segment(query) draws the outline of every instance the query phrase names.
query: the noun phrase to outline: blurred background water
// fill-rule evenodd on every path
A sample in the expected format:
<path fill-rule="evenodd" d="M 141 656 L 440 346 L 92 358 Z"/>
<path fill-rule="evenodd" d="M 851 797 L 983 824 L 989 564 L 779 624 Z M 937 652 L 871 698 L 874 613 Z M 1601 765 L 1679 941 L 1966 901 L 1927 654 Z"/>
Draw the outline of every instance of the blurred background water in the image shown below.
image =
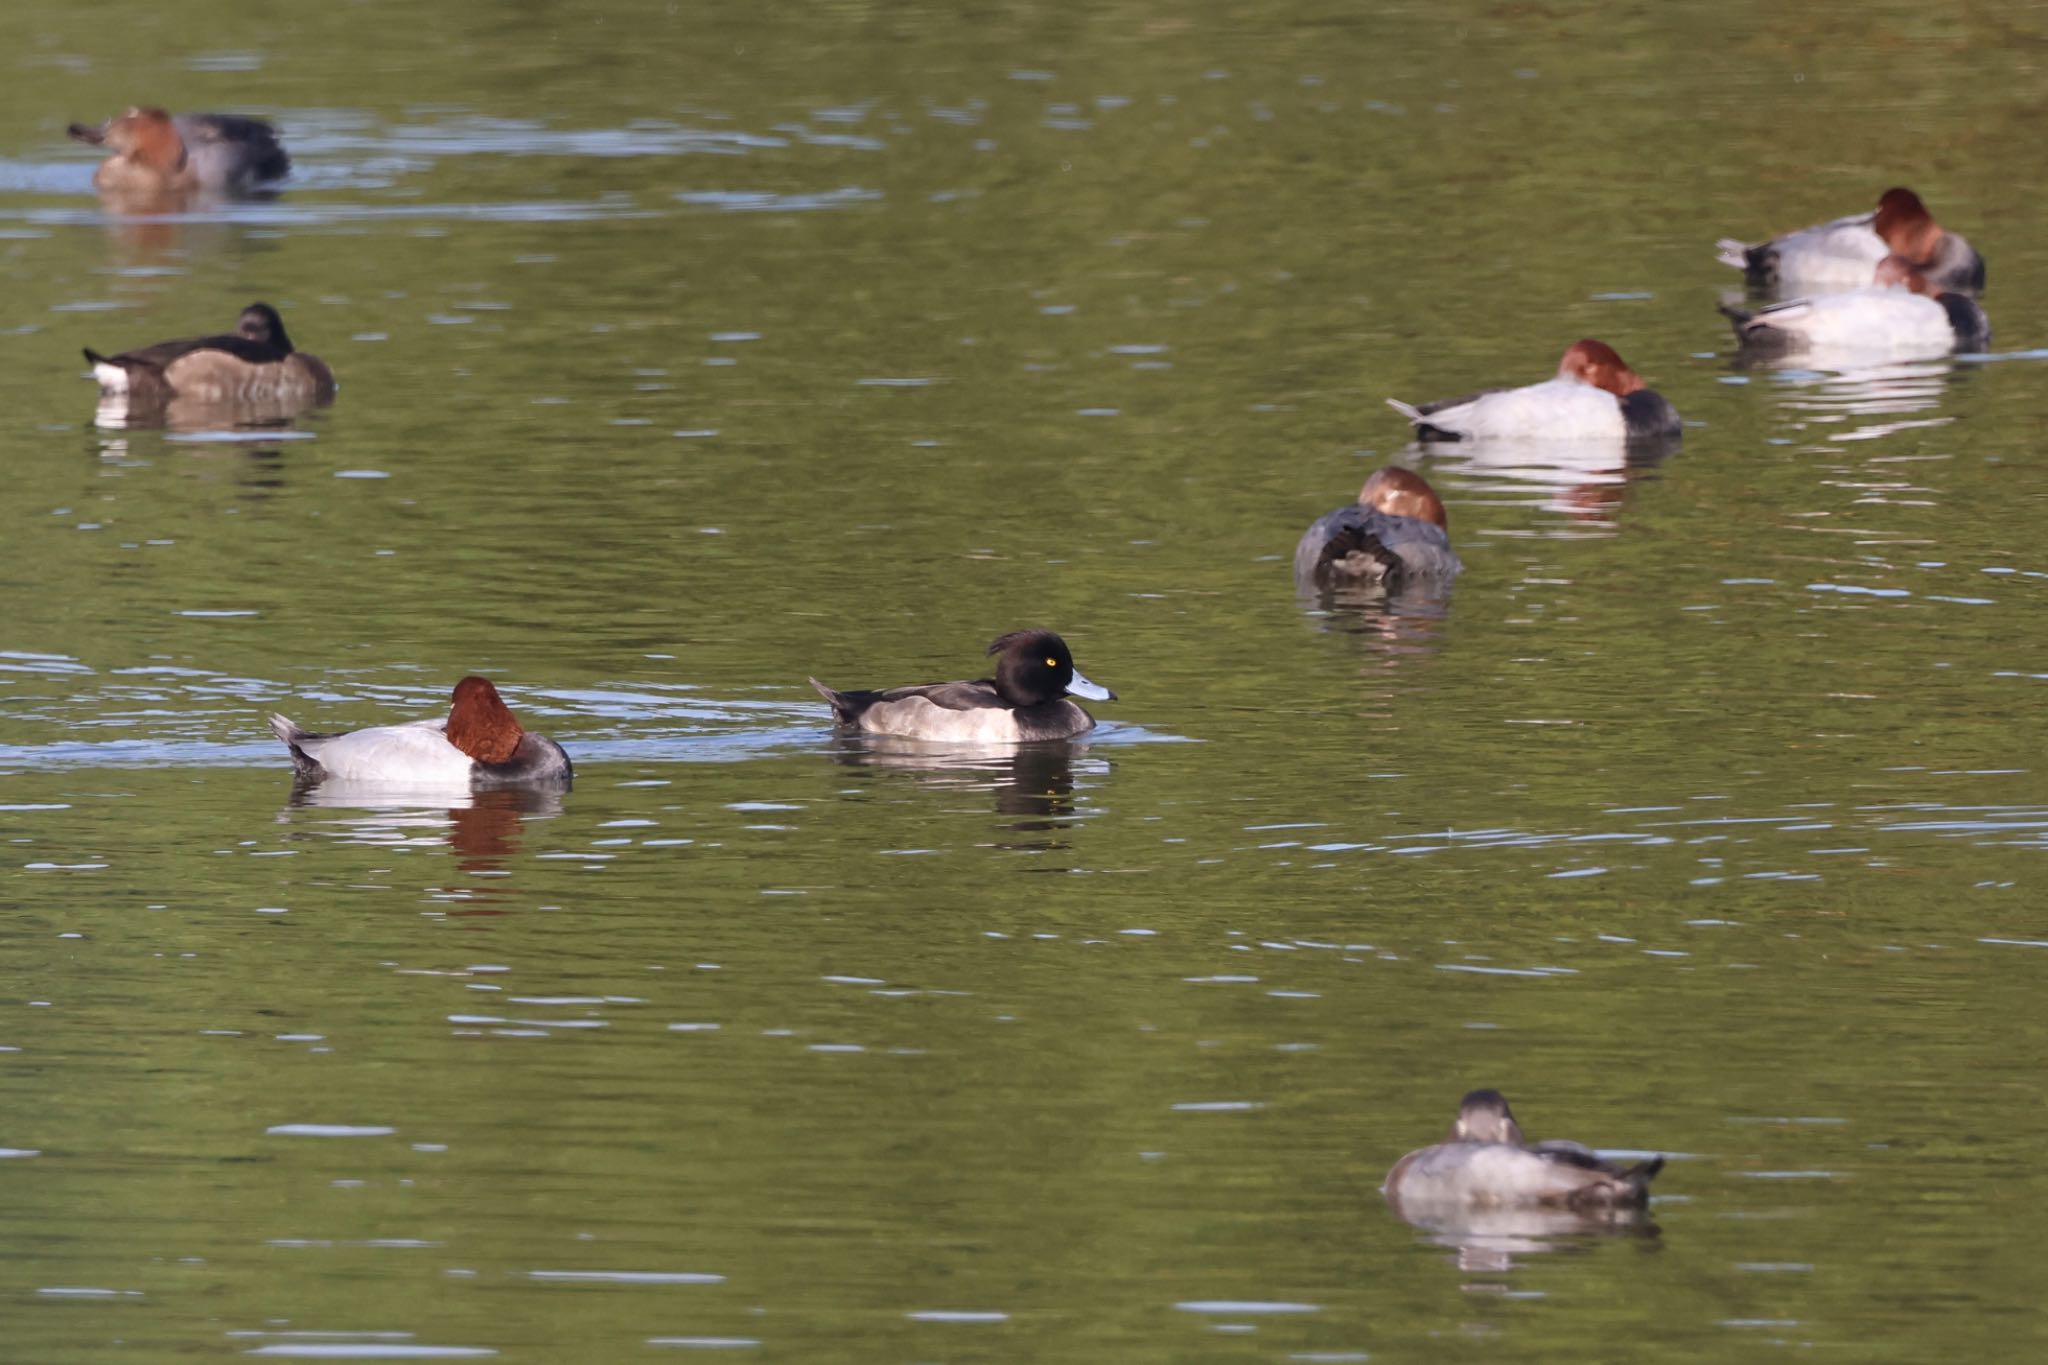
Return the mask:
<path fill-rule="evenodd" d="M 2032 11 L 1905 6 L 1267 6 L 451 5 L 141 5 L 0 10 L 0 435 L 10 486 L 0 510 L 0 828 L 7 838 L 0 980 L 0 1337 L 25 1362 L 267 1357 L 625 1360 L 696 1347 L 790 1360 L 1746 1360 L 1805 1345 L 1851 1361 L 2006 1354 L 2047 1336 L 2035 1273 L 2048 803 L 2036 718 L 2048 606 L 2038 204 L 2048 22 Z M 1850 373 L 1743 367 L 1731 353 L 1712 247 L 1852 212 L 1906 182 L 1987 255 L 1995 354 Z M 1669 1154 L 1649 1236 L 1442 1238 L 1395 1221 L 1375 1187 L 1477 1085 L 1503 1087 L 1533 1133 Z M 1079 750 L 906 766 L 832 739 L 806 673 L 849 687 L 973 675 L 988 638 L 1051 625 L 1119 700 Z M 297 805 L 266 712 L 333 729 L 435 713 L 474 670 L 578 760 L 572 793 L 424 808 L 351 796 Z M 98 430 L 80 352 L 219 330 L 262 298 L 342 380 L 333 408 L 269 432 Z M 1383 403 L 1541 379 L 1581 335 L 1611 341 L 1689 420 L 1683 450 L 1655 464 L 1416 451 Z M 298 164 L 278 199 L 138 221 L 105 213 L 66 126 L 143 102 L 272 116 Z M 1447 603 L 1407 614 L 1296 599 L 1286 565 L 1299 529 L 1395 456 L 1437 481 L 1467 570 Z"/>

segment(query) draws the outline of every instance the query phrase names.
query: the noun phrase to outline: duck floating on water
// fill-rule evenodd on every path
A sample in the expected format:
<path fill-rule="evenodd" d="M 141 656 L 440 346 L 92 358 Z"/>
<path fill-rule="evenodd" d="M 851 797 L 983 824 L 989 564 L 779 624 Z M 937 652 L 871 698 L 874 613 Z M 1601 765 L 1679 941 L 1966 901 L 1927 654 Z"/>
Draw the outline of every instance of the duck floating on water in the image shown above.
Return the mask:
<path fill-rule="evenodd" d="M 212 114 L 173 115 L 158 107 L 135 107 L 99 126 L 73 123 L 67 128 L 71 139 L 108 149 L 112 154 L 94 173 L 94 187 L 111 195 L 213 194 L 242 196 L 289 174 L 292 163 L 268 121 L 245 116 Z"/>
<path fill-rule="evenodd" d="M 994 678 L 909 686 L 870 691 L 838 691 L 811 677 L 810 684 L 831 704 L 837 725 L 876 734 L 942 742 L 993 745 L 1073 738 L 1095 727 L 1094 717 L 1068 697 L 1115 701 L 1115 693 L 1088 680 L 1076 670 L 1070 650 L 1061 637 L 1048 630 L 1016 630 L 995 639 L 985 653 L 998 658 Z"/>
<path fill-rule="evenodd" d="M 1482 1089 L 1464 1095 L 1456 1122 L 1444 1142 L 1407 1153 L 1392 1167 L 1381 1190 L 1404 1219 L 1418 1209 L 1528 1206 L 1557 1207 L 1577 1210 L 1638 1208 L 1647 1203 L 1650 1181 L 1665 1164 L 1661 1156 L 1624 1168 L 1578 1143 L 1559 1139 L 1530 1144 L 1525 1139 L 1504 1096 L 1498 1090 Z"/>
<path fill-rule="evenodd" d="M 529 784 L 566 784 L 574 777 L 571 762 L 559 743 L 524 729 L 489 680 L 472 674 L 455 684 L 449 716 L 330 734 L 311 734 L 279 713 L 269 717 L 270 730 L 288 747 L 300 781 L 335 780 L 420 787 L 490 787 Z"/>
<path fill-rule="evenodd" d="M 337 387 L 333 372 L 318 357 L 296 350 L 275 308 L 258 301 L 242 310 L 235 333 L 172 340 L 108 356 L 86 347 L 83 355 L 92 365 L 104 398 L 123 398 L 133 407 L 161 406 L 176 397 L 215 403 L 275 403 L 312 405 L 331 399 Z"/>
<path fill-rule="evenodd" d="M 1961 234 L 1942 227 L 1913 190 L 1896 186 L 1884 192 L 1875 210 L 1794 231 L 1755 245 L 1725 238 L 1717 242 L 1718 261 L 1743 270 L 1750 284 L 1800 294 L 1859 288 L 1869 283 L 1872 269 L 1887 255 L 1894 255 L 1927 278 L 1940 291 L 1979 293 L 1986 287 L 1984 259 Z"/>
<path fill-rule="evenodd" d="M 1299 541 L 1293 560 L 1297 583 L 1327 586 L 1372 583 L 1393 587 L 1424 581 L 1447 583 L 1459 573 L 1463 565 L 1447 540 L 1447 514 L 1437 493 L 1421 475 L 1396 465 L 1377 469 L 1364 484 L 1355 502 L 1328 512 L 1310 526 Z"/>
<path fill-rule="evenodd" d="M 1414 424 L 1417 439 L 1427 442 L 1478 439 L 1638 442 L 1672 440 L 1681 434 L 1681 421 L 1671 404 L 1649 387 L 1609 344 L 1589 337 L 1567 347 L 1554 378 L 1519 388 L 1489 390 L 1463 397 L 1413 405 L 1391 398 L 1386 401 Z"/>
<path fill-rule="evenodd" d="M 1919 358 L 1986 349 L 1990 340 L 1990 325 L 1984 310 L 1970 294 L 1943 290 L 1893 255 L 1878 263 L 1873 281 L 1859 289 L 1800 298 L 1749 310 L 1724 302 L 1719 309 L 1730 320 L 1744 348 L 1771 356 L 1821 351 Z"/>

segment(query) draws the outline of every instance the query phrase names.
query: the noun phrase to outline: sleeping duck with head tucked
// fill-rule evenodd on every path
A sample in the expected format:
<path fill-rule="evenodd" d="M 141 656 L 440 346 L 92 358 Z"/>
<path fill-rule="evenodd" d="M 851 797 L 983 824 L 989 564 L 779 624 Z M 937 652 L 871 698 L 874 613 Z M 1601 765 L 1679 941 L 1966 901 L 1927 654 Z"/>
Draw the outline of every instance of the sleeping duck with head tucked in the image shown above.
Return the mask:
<path fill-rule="evenodd" d="M 1381 1191 L 1397 1214 L 1406 1217 L 1419 1210 L 1529 1206 L 1591 1211 L 1639 1209 L 1647 1203 L 1650 1181 L 1665 1164 L 1661 1155 L 1625 1168 L 1581 1144 L 1565 1140 L 1526 1141 L 1504 1096 L 1495 1089 L 1480 1089 L 1464 1095 L 1456 1122 L 1443 1142 L 1408 1153 L 1389 1172 Z"/>
<path fill-rule="evenodd" d="M 332 371 L 319 358 L 295 348 L 276 309 L 258 301 L 242 310 L 235 333 L 170 340 L 108 356 L 87 347 L 83 350 L 105 399 L 121 399 L 135 408 L 159 407 L 176 397 L 212 403 L 261 402 L 314 405 L 331 399 L 337 386 Z"/>
<path fill-rule="evenodd" d="M 1094 718 L 1069 697 L 1115 701 L 1115 693 L 1088 680 L 1075 669 L 1071 651 L 1059 635 L 1047 630 L 1015 630 L 994 640 L 985 652 L 997 658 L 995 677 L 867 691 L 838 691 L 811 677 L 810 684 L 831 704 L 838 726 L 875 734 L 949 743 L 993 745 L 1074 738 L 1095 727 Z"/>

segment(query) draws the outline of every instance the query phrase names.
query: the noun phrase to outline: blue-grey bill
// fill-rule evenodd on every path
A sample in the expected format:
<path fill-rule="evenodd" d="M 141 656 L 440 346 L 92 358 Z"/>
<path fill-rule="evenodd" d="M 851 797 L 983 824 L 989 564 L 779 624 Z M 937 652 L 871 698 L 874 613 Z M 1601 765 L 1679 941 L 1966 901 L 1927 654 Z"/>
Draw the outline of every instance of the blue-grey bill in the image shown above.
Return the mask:
<path fill-rule="evenodd" d="M 1091 681 L 1076 671 L 1066 689 L 1069 694 L 1087 699 L 1101 701 L 1116 700 L 1116 693 Z"/>

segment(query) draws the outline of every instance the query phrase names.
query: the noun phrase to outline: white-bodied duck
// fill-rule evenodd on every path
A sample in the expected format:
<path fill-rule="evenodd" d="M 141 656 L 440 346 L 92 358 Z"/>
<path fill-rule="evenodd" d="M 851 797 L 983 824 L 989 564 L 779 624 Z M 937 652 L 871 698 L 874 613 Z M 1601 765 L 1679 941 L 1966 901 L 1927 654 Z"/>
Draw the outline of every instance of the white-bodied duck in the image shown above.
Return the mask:
<path fill-rule="evenodd" d="M 1724 303 L 1719 308 L 1730 320 L 1743 347 L 1768 355 L 1826 352 L 1918 358 L 1987 348 L 1991 329 L 1984 310 L 1970 294 L 1943 290 L 1895 256 L 1887 256 L 1875 267 L 1874 280 L 1863 288 L 1796 299 L 1751 310 Z"/>
<path fill-rule="evenodd" d="M 1929 279 L 1939 291 L 1979 293 L 1986 287 L 1984 259 L 1962 235 L 1940 226 L 1914 190 L 1896 186 L 1884 192 L 1875 210 L 1790 232 L 1757 244 L 1722 238 L 1717 244 L 1719 261 L 1744 271 L 1751 285 L 1774 288 L 1788 294 L 1859 288 L 1868 283 L 1877 262 L 1892 254 Z"/>
<path fill-rule="evenodd" d="M 507 786 L 525 784 L 567 784 L 574 774 L 568 756 L 554 740 L 524 730 L 490 681 L 472 674 L 454 686 L 449 716 L 331 734 L 311 734 L 280 714 L 269 717 L 270 730 L 289 748 L 298 779 L 390 784 L 423 788 Z"/>
<path fill-rule="evenodd" d="M 1458 398 L 1413 405 L 1392 398 L 1386 401 L 1414 424 L 1416 437 L 1425 442 L 1477 439 L 1588 441 L 1631 443 L 1674 440 L 1681 432 L 1680 418 L 1669 402 L 1650 388 L 1610 345 L 1595 339 L 1581 339 L 1566 349 L 1553 379 L 1518 388 L 1490 390 Z"/>

